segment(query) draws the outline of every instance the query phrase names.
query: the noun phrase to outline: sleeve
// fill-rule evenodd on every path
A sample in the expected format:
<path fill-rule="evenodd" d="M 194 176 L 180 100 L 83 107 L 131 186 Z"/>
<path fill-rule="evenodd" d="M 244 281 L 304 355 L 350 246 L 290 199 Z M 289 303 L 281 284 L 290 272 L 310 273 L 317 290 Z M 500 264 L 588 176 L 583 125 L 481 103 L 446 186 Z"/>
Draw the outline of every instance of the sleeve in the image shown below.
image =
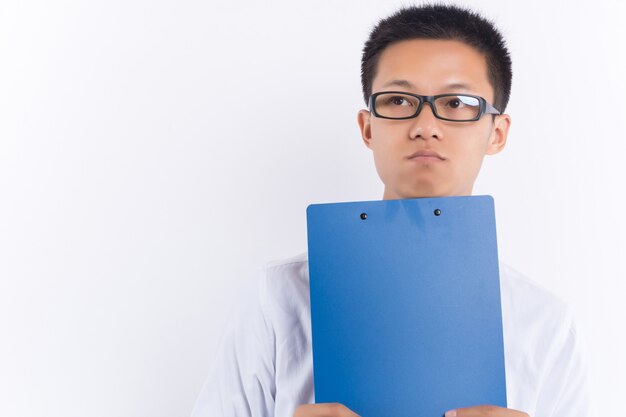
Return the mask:
<path fill-rule="evenodd" d="M 263 268 L 257 281 L 256 291 L 252 291 L 242 298 L 234 316 L 230 321 L 222 337 L 207 378 L 197 399 L 191 417 L 274 417 L 275 379 L 275 338 L 273 329 L 267 314 L 267 268 Z"/>
<path fill-rule="evenodd" d="M 530 417 L 588 417 L 590 405 L 587 368 L 584 353 L 585 349 L 580 336 L 577 332 L 571 313 L 568 311 L 562 334 L 552 353 L 552 366 L 546 370 L 545 378 L 537 406 L 538 415 Z"/>

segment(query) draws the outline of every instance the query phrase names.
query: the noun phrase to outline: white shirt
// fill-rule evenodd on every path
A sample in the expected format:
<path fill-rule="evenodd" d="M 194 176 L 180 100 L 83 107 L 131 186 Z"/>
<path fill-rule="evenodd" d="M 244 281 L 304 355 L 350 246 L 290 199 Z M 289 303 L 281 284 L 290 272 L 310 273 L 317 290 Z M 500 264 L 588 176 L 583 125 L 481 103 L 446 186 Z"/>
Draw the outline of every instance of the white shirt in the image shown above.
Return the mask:
<path fill-rule="evenodd" d="M 296 406 L 314 402 L 308 269 L 307 252 L 288 259 L 270 262 L 261 269 L 257 290 L 246 299 L 236 318 L 232 320 L 221 340 L 215 360 L 192 413 L 192 417 L 292 417 Z M 508 408 L 524 411 L 532 417 L 587 417 L 589 405 L 586 372 L 580 341 L 575 329 L 571 312 L 565 303 L 506 265 L 500 262 L 500 273 L 507 398 Z"/>

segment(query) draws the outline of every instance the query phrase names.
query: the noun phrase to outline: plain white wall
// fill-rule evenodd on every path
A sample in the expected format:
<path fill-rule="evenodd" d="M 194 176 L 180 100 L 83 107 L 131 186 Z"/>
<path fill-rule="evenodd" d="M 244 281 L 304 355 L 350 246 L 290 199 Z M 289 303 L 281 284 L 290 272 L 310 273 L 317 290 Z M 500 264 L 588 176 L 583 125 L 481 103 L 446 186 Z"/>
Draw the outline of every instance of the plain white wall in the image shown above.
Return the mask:
<path fill-rule="evenodd" d="M 362 144 L 355 115 L 363 106 L 359 74 L 361 50 L 372 25 L 407 1 L 141 1 L 137 0 L 71 1 L 2 0 L 0 8 L 0 416 L 187 416 L 213 359 L 218 340 L 240 292 L 252 286 L 255 270 L 269 260 L 288 257 L 306 250 L 305 208 L 309 203 L 381 199 L 382 189 L 369 150 Z M 573 305 L 587 347 L 596 415 L 608 415 L 620 409 L 626 383 L 624 316 L 626 230 L 624 189 L 626 96 L 625 7 L 623 2 L 523 1 L 466 1 L 497 23 L 509 42 L 514 68 L 509 144 L 503 153 L 486 159 L 474 193 L 495 196 L 501 258 Z"/>

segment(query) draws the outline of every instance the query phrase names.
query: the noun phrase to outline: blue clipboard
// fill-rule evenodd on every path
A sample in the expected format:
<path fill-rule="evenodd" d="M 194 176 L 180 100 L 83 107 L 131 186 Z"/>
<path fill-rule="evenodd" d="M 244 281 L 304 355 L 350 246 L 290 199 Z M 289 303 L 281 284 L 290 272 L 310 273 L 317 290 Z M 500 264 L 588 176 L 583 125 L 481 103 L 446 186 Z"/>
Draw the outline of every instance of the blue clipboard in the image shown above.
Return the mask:
<path fill-rule="evenodd" d="M 494 207 L 492 196 L 461 196 L 320 204 L 307 206 L 307 229 L 315 403 L 340 402 L 363 417 L 441 417 L 446 410 L 484 404 L 507 407 L 499 274 Z"/>

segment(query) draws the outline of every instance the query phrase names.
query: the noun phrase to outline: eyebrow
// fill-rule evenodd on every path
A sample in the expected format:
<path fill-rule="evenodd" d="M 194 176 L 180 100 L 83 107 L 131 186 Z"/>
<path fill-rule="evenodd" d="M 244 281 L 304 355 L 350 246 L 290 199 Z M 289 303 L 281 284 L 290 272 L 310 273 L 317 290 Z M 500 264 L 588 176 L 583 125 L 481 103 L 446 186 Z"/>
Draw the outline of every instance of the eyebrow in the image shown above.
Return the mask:
<path fill-rule="evenodd" d="M 413 89 L 417 88 L 410 82 L 406 80 L 401 79 L 399 80 L 393 80 L 385 84 L 383 88 L 390 86 L 396 86 L 407 87 Z M 450 83 L 444 86 L 444 87 L 448 89 L 463 89 L 472 90 L 472 87 L 470 85 L 463 83 Z"/>

